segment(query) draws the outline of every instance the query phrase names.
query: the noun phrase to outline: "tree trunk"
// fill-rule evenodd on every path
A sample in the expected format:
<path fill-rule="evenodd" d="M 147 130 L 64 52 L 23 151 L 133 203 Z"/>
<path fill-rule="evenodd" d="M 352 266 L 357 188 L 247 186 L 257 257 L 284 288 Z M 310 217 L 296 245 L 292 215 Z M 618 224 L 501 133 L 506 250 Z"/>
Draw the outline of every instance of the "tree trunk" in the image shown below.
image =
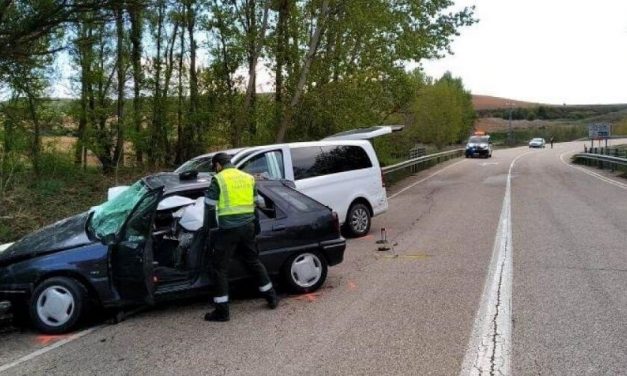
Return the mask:
<path fill-rule="evenodd" d="M 281 0 L 279 11 L 279 15 L 277 23 L 276 40 L 276 61 L 275 84 L 275 112 L 276 124 L 281 125 L 283 122 L 284 110 L 283 106 L 284 76 L 284 65 L 286 58 L 286 54 L 288 38 L 287 25 L 288 19 L 290 15 L 289 12 L 290 7 L 289 0 Z"/>
<path fill-rule="evenodd" d="M 31 146 L 31 153 L 33 166 L 36 176 L 40 176 L 40 164 L 39 162 L 41 147 L 40 128 L 39 117 L 37 113 L 37 109 L 34 96 L 31 92 L 27 90 L 26 92 L 29 112 L 32 120 L 34 129 L 33 138 Z"/>
<path fill-rule="evenodd" d="M 153 104 L 153 115 L 150 139 L 149 156 L 151 164 L 159 164 L 162 160 L 161 152 L 158 145 L 161 138 L 161 133 L 163 126 L 163 107 L 161 91 L 162 49 L 163 26 L 165 15 L 165 2 L 162 0 L 157 4 L 157 23 L 156 46 L 156 57 L 154 63 L 155 68 L 154 79 Z"/>
<path fill-rule="evenodd" d="M 250 135 L 256 135 L 255 109 L 256 99 L 256 67 L 260 54 L 265 42 L 265 35 L 267 28 L 269 11 L 272 0 L 267 0 L 264 6 L 261 29 L 257 31 L 256 13 L 255 0 L 250 0 L 247 12 L 247 17 L 249 18 L 248 27 L 249 38 L 248 53 L 248 68 L 249 78 L 244 103 L 244 109 L 242 112 L 243 125 L 247 124 Z"/>
<path fill-rule="evenodd" d="M 308 51 L 304 59 L 302 71 L 301 69 L 299 80 L 285 114 L 283 115 L 280 127 L 277 134 L 276 142 L 280 143 L 284 142 L 287 129 L 292 120 L 293 112 L 296 107 L 300 102 L 302 94 L 309 72 L 312 62 L 315 58 L 320 39 L 324 28 L 329 11 L 329 0 L 324 0 L 317 24 L 316 29 L 311 38 Z"/>
<path fill-rule="evenodd" d="M 142 105 L 141 90 L 143 83 L 143 75 L 141 62 L 142 46 L 142 37 L 143 23 L 142 4 L 134 1 L 128 8 L 130 18 L 131 28 L 130 40 L 132 45 L 131 57 L 133 70 L 133 80 L 134 84 L 133 93 L 133 125 L 136 137 L 135 144 L 136 161 L 139 165 L 143 163 L 143 146 L 141 141 L 142 131 Z"/>
<path fill-rule="evenodd" d="M 190 54 L 189 82 L 190 92 L 190 102 L 189 121 L 191 121 L 193 132 L 195 139 L 191 140 L 193 147 L 192 153 L 195 154 L 202 152 L 204 147 L 204 130 L 198 118 L 199 105 L 198 90 L 198 80 L 196 68 L 196 59 L 197 47 L 194 33 L 196 17 L 194 6 L 196 1 L 192 0 L 187 3 L 187 25 Z"/>
<path fill-rule="evenodd" d="M 187 145 L 187 141 L 184 136 L 183 109 L 184 102 L 183 79 L 183 70 L 184 66 L 183 64 L 185 48 L 185 32 L 180 32 L 180 52 L 178 58 L 178 93 L 177 116 L 177 143 L 175 163 L 179 164 L 183 162 L 184 155 L 184 151 Z"/>
<path fill-rule="evenodd" d="M 119 167 L 120 163 L 124 164 L 123 157 L 124 159 L 124 105 L 125 95 L 124 91 L 125 83 L 125 67 L 124 34 L 123 9 L 120 4 L 115 10 L 117 41 L 117 105 L 116 142 L 116 146 L 114 150 L 113 161 L 116 167 Z"/>

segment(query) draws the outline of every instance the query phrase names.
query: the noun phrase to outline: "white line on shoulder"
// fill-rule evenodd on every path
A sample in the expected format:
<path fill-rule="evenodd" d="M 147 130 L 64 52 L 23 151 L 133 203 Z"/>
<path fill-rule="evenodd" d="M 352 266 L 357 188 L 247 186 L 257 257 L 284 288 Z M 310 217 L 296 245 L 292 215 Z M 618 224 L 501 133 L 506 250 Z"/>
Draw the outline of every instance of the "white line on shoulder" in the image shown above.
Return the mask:
<path fill-rule="evenodd" d="M 72 335 L 49 346 L 40 349 L 22 357 L 10 363 L 5 364 L 0 366 L 0 372 L 3 372 L 16 366 L 23 363 L 33 359 L 48 352 L 80 338 L 86 335 L 91 333 L 101 326 L 98 326 L 81 331 Z"/>
<path fill-rule="evenodd" d="M 562 163 L 570 167 L 580 171 L 588 175 L 596 178 L 610 184 L 623 189 L 627 189 L 627 184 L 620 182 L 602 175 L 589 170 L 583 167 L 573 165 L 565 161 L 563 157 L 567 154 L 571 154 L 576 153 L 573 151 L 569 151 L 561 154 L 559 158 Z"/>

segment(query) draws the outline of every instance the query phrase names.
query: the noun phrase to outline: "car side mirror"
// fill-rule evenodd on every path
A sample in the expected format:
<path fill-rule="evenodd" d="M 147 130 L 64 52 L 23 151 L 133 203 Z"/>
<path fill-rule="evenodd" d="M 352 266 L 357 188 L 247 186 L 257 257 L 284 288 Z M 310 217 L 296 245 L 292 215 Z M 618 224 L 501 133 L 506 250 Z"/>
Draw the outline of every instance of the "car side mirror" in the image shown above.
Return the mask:
<path fill-rule="evenodd" d="M 109 234 L 100 239 L 100 241 L 103 245 L 110 246 L 117 243 L 118 241 L 118 237 L 114 234 Z"/>

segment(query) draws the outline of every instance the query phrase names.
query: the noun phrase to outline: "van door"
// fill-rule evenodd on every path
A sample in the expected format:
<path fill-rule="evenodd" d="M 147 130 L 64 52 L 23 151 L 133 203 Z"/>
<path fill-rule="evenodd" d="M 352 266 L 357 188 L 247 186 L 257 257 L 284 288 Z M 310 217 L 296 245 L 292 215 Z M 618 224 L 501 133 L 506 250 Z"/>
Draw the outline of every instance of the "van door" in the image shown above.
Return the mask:
<path fill-rule="evenodd" d="M 112 250 L 110 256 L 112 278 L 114 285 L 123 301 L 153 303 L 154 284 L 153 275 L 153 249 L 152 232 L 156 210 L 163 193 L 163 187 L 149 191 L 146 195 L 135 207 L 128 217 L 121 231 L 119 241 L 112 245 Z"/>

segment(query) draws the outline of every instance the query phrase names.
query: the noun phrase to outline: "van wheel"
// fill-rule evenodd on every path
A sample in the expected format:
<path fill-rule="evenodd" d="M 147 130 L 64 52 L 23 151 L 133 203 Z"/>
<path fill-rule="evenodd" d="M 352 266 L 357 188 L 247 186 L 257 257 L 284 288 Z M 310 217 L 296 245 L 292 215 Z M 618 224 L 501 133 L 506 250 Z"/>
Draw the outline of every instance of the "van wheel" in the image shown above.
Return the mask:
<path fill-rule="evenodd" d="M 358 237 L 365 236 L 369 232 L 371 225 L 371 219 L 370 212 L 367 206 L 361 203 L 353 203 L 349 209 L 346 218 L 346 224 L 345 222 L 346 229 L 350 236 L 354 237 Z"/>
<path fill-rule="evenodd" d="M 30 316 L 36 328 L 45 333 L 56 334 L 67 332 L 74 328 L 80 319 L 84 310 L 87 300 L 87 291 L 84 286 L 73 278 L 61 277 L 56 277 L 45 280 L 38 285 L 33 294 L 29 306 L 29 310 Z"/>

